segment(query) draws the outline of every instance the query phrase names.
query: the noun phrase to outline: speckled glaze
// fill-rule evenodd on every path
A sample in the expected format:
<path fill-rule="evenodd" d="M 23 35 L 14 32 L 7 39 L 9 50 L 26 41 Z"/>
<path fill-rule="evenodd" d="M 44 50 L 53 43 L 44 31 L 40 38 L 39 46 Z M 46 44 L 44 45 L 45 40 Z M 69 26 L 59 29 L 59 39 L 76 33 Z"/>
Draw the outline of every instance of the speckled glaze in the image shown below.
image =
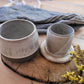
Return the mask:
<path fill-rule="evenodd" d="M 1 54 L 5 57 L 13 60 L 13 59 L 15 60 L 22 59 L 26 60 L 25 59 L 23 59 L 31 56 L 35 53 L 36 53 L 39 47 L 38 34 L 36 28 L 36 27 L 33 23 L 29 21 L 16 19 L 17 20 L 8 21 L 2 24 L 0 30 L 0 48 Z"/>
<path fill-rule="evenodd" d="M 52 25 L 48 28 L 47 32 L 47 36 L 46 40 L 43 41 L 40 47 L 41 51 L 41 52 L 45 58 L 49 60 L 50 61 L 58 63 L 64 63 L 70 61 L 69 58 L 70 57 L 71 57 L 73 56 L 69 54 L 69 51 L 74 51 L 73 46 L 71 46 L 72 40 L 73 40 L 74 32 L 73 28 L 65 24 L 60 23 L 56 23 Z"/>
<path fill-rule="evenodd" d="M 55 23 L 57 24 L 51 25 L 48 29 L 47 33 L 46 46 L 47 48 L 50 53 L 56 56 L 58 56 L 58 58 L 61 57 L 65 56 L 65 55 L 69 49 L 70 49 L 74 34 L 74 32 L 73 28 L 65 24 L 59 23 Z"/>

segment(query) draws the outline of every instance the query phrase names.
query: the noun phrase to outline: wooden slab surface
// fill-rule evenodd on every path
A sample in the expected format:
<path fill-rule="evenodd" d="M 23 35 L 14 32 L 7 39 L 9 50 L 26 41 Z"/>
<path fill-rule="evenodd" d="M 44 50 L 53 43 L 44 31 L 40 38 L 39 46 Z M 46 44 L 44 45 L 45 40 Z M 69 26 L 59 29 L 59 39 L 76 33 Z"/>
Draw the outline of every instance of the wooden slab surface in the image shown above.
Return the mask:
<path fill-rule="evenodd" d="M 44 84 L 46 83 L 37 82 L 33 80 L 27 79 L 21 76 L 14 72 L 3 64 L 1 60 L 1 57 L 0 59 L 0 84 Z M 15 67 L 17 67 L 16 65 Z M 3 72 L 3 73 L 2 74 L 2 72 Z M 21 81 L 21 79 L 22 79 L 22 80 Z"/>
<path fill-rule="evenodd" d="M 42 5 L 41 8 L 44 9 L 50 10 L 53 11 L 63 12 L 66 13 L 64 12 L 71 13 L 75 13 L 82 14 L 84 17 L 84 10 L 83 12 L 84 8 L 84 0 L 40 0 L 42 1 Z M 41 83 L 39 82 L 38 82 L 31 80 L 27 78 L 25 78 L 21 76 L 14 72 L 3 64 L 0 58 L 0 84 L 39 84 Z M 73 44 L 77 44 L 76 43 L 80 44 L 81 48 L 83 48 L 84 50 L 84 36 L 83 31 L 84 33 L 84 27 L 82 28 L 76 32 L 77 34 L 76 33 L 76 38 L 74 38 Z M 0 0 L 0 6 L 2 6 L 8 3 L 8 0 Z M 17 66 L 17 68 L 17 70 L 20 65 L 21 64 L 18 64 L 18 68 L 17 65 L 9 62 L 11 65 L 12 66 L 13 64 L 13 67 L 15 70 Z M 31 4 L 31 2 L 29 2 L 33 0 L 24 0 L 28 3 L 26 4 Z M 43 38 L 46 36 L 40 36 L 40 38 Z M 40 84 L 45 84 L 46 83 L 42 83 Z M 53 84 L 55 83 L 51 83 L 49 84 Z M 41 41 L 42 39 L 39 40 Z M 7 63 L 7 60 L 6 61 Z"/>
<path fill-rule="evenodd" d="M 34 80 L 42 82 L 54 82 L 67 81 L 65 80 L 60 76 L 66 71 L 74 70 L 76 69 L 74 63 L 75 62 L 71 62 L 73 61 L 63 64 L 59 64 L 50 62 L 43 57 L 38 50 L 38 55 L 30 61 L 23 63 L 15 63 L 3 58 L 2 56 L 2 58 L 4 63 L 8 66 L 13 70 L 20 74 L 21 75 Z M 82 28 L 78 30 L 75 34 L 74 39 L 72 44 L 74 45 L 79 44 L 81 47 L 82 48 L 84 49 L 84 43 L 83 45 L 84 41 L 84 38 L 83 40 L 84 32 L 83 34 L 84 30 L 84 27 L 82 27 Z M 44 35 L 40 35 L 39 37 L 40 43 L 41 45 L 41 43 L 45 38 L 46 40 L 46 36 Z"/>

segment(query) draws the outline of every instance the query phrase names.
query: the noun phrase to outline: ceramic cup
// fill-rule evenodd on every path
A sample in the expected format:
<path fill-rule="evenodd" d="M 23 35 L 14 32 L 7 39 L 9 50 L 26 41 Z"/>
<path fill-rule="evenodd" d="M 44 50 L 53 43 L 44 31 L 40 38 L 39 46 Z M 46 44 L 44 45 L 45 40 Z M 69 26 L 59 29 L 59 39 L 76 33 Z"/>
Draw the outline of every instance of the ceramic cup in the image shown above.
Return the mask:
<path fill-rule="evenodd" d="M 2 24 L 0 28 L 0 48 L 2 49 L 0 49 L 2 56 L 12 61 L 17 62 L 24 62 L 35 56 L 39 47 L 38 34 L 36 28 L 36 27 L 32 22 L 24 20 L 16 19 L 17 20 L 8 21 Z"/>
<path fill-rule="evenodd" d="M 74 33 L 74 29 L 71 27 L 65 24 L 59 23 L 57 23 L 52 25 L 48 28 L 47 32 L 47 36 L 46 40 L 42 42 L 41 47 L 41 51 L 43 55 L 44 56 L 49 60 L 53 62 L 62 63 L 69 61 L 69 57 L 71 57 L 71 54 L 70 56 L 69 51 L 73 51 L 73 49 L 71 45 L 73 39 Z"/>

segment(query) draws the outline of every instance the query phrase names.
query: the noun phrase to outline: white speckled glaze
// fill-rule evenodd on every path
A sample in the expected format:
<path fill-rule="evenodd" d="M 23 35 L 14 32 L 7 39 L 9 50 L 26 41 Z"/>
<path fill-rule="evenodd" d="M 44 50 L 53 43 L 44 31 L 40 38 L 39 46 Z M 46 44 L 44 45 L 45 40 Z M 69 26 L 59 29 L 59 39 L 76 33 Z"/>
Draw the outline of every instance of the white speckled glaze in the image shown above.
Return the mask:
<path fill-rule="evenodd" d="M 47 36 L 46 40 L 43 41 L 40 47 L 41 51 L 41 52 L 45 58 L 53 62 L 60 63 L 64 63 L 69 61 L 69 57 L 71 57 L 73 56 L 69 54 L 69 51 L 74 51 L 73 46 L 71 46 L 72 41 L 73 39 L 74 33 L 74 29 L 71 27 L 65 24 L 61 23 L 56 23 L 52 25 L 48 28 L 47 32 Z"/>
<path fill-rule="evenodd" d="M 58 56 L 58 58 L 61 57 L 65 56 L 65 55 L 69 49 L 70 49 L 74 34 L 74 32 L 73 28 L 65 24 L 59 23 L 57 25 L 57 23 L 53 25 L 51 25 L 48 29 L 47 33 L 46 46 L 47 48 L 50 53 L 56 56 Z"/>
<path fill-rule="evenodd" d="M 24 58 L 29 56 L 33 54 L 38 50 L 39 46 L 38 35 L 36 27 L 32 22 L 24 20 L 16 19 L 17 20 L 8 21 L 2 24 L 0 30 L 0 50 L 1 54 L 3 54 L 5 56 L 9 58 L 16 59 Z"/>

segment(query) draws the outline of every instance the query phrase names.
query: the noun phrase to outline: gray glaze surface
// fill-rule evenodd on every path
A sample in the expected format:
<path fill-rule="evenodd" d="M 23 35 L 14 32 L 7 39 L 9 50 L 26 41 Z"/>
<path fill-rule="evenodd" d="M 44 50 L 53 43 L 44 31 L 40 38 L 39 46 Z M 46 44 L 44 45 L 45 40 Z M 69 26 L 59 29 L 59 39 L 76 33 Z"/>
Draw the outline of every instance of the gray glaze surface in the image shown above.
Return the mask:
<path fill-rule="evenodd" d="M 29 21 L 16 19 L 17 20 L 8 21 L 2 24 L 0 30 L 0 47 L 1 45 L 0 49 L 1 53 L 2 54 L 6 57 L 12 59 L 20 59 L 24 58 L 29 57 L 37 51 L 39 47 L 38 34 L 36 28 L 36 27 L 33 23 Z"/>
<path fill-rule="evenodd" d="M 74 51 L 73 46 L 71 46 L 72 40 L 73 40 L 74 32 L 73 28 L 65 24 L 61 23 L 56 23 L 52 25 L 48 28 L 47 32 L 47 36 L 46 40 L 43 41 L 40 47 L 41 51 L 41 52 L 45 58 L 49 60 L 50 61 L 60 63 L 64 63 L 69 61 L 69 57 L 71 57 L 73 56 L 69 54 L 69 51 Z"/>
<path fill-rule="evenodd" d="M 72 41 L 74 34 L 74 30 L 69 26 L 65 24 L 59 23 L 58 25 L 57 23 L 55 24 L 50 26 L 47 32 L 47 36 L 46 43 L 47 41 L 46 46 L 48 50 L 48 51 L 54 55 L 58 55 L 62 56 L 66 54 L 69 49 L 70 49 Z"/>
<path fill-rule="evenodd" d="M 17 21 L 13 21 L 5 23 L 5 25 L 2 25 L 1 30 L 1 34 L 0 32 L 1 36 L 3 36 L 4 38 L 11 39 L 15 39 L 24 38 L 24 37 L 29 35 L 30 34 L 34 31 L 33 25 L 25 21 L 18 20 L 18 23 Z"/>

